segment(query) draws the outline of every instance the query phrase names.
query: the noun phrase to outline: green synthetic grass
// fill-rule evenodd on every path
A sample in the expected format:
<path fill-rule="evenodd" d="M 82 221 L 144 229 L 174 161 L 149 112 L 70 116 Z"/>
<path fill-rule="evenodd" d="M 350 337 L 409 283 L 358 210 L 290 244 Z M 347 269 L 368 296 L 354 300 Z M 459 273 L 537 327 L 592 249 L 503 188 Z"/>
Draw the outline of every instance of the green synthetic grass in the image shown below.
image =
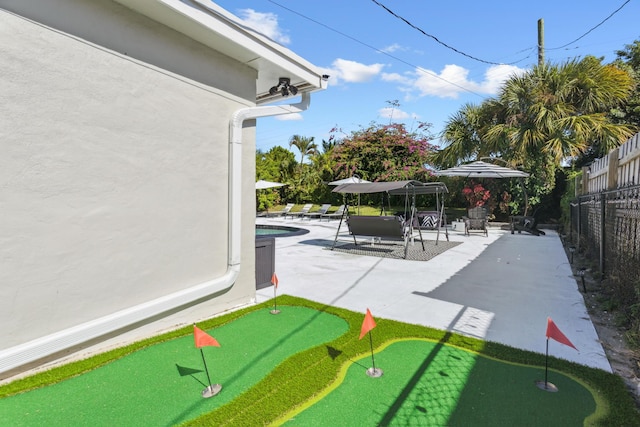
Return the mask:
<path fill-rule="evenodd" d="M 267 309 L 257 310 L 232 322 L 209 331 L 221 343 L 221 348 L 209 347 L 203 348 L 212 382 L 223 384 L 223 392 L 211 399 L 202 399 L 199 394 L 208 384 L 200 351 L 195 348 L 192 334 L 148 347 L 87 373 L 53 385 L 17 395 L 0 399 L 0 425 L 10 426 L 151 425 L 175 425 L 208 412 L 230 401 L 268 374 L 272 368 L 293 354 L 333 339 L 347 331 L 347 323 L 336 316 L 308 308 L 288 306 L 278 315 L 271 315 Z"/>
<path fill-rule="evenodd" d="M 449 417 L 448 425 L 506 425 L 499 420 L 511 420 L 520 415 L 531 420 L 531 425 L 555 425 L 544 416 L 557 402 L 562 408 L 558 425 L 640 426 L 633 400 L 619 377 L 609 373 L 551 357 L 549 361 L 549 380 L 559 387 L 560 393 L 550 393 L 537 389 L 532 383 L 543 375 L 544 355 L 419 326 L 379 318 L 373 332 L 377 366 L 385 370 L 383 378 L 371 379 L 363 373 L 370 365 L 369 341 L 357 339 L 364 314 L 323 305 L 295 297 L 281 296 L 278 300 L 282 313 L 276 316 L 268 314 L 272 303 L 268 302 L 198 324 L 219 340 L 222 348 L 205 348 L 213 382 L 222 383 L 222 393 L 210 399 L 202 399 L 199 394 L 206 382 L 199 351 L 193 347 L 192 328 L 186 328 L 0 387 L 0 396 L 7 396 L 47 384 L 60 384 L 34 391 L 38 393 L 73 382 L 61 380 L 103 366 L 77 379 L 97 375 L 96 389 L 102 391 L 128 392 L 129 385 L 138 391 L 121 400 L 96 394 L 97 412 L 115 408 L 121 414 L 99 417 L 92 413 L 90 421 L 66 422 L 67 408 L 58 419 L 30 425 L 173 425 L 186 420 L 185 425 L 212 425 L 258 426 L 267 424 L 318 425 L 314 422 L 301 424 L 303 417 L 311 416 L 315 406 L 329 404 L 333 393 L 359 383 L 372 388 L 389 382 L 389 395 L 379 406 L 373 424 L 351 416 L 342 424 L 320 423 L 324 425 L 428 425 L 426 414 L 434 416 L 436 421 Z M 311 343 L 296 350 L 280 348 L 304 335 L 308 325 L 320 326 L 320 319 L 334 319 L 335 333 L 327 339 L 321 330 Z M 156 353 L 152 365 L 144 375 L 137 375 L 129 360 L 148 353 Z M 59 394 L 49 408 L 35 404 L 27 406 L 29 411 L 58 411 L 76 396 Z M 98 373 L 113 365 L 129 366 L 123 379 Z M 5 403 L 34 393 L 30 392 L 0 400 L 0 425 L 17 425 L 6 421 Z M 287 323 L 287 311 L 305 309 L 312 314 Z M 379 396 L 375 389 L 359 389 L 360 401 L 368 402 Z M 159 376 L 158 370 L 166 371 L 166 377 L 148 388 L 147 376 Z M 224 349 L 230 350 L 229 338 L 238 345 L 225 361 L 218 358 Z M 255 313 L 262 313 L 264 318 L 250 326 L 239 327 Z M 148 392 L 160 409 L 149 408 L 145 401 Z M 162 421 L 153 422 L 153 410 L 162 413 Z M 131 412 L 117 406 L 138 407 Z M 513 391 L 513 387 L 522 387 L 522 393 Z"/>
<path fill-rule="evenodd" d="M 376 367 L 383 370 L 383 377 L 371 379 L 364 372 L 372 363 L 371 356 L 366 356 L 351 364 L 344 378 L 340 377 L 338 386 L 309 407 L 287 415 L 280 421 L 292 426 L 330 425 L 334 426 L 353 425 L 353 419 L 366 426 L 389 425 L 452 426 L 491 425 L 528 426 L 581 426 L 586 418 L 596 410 L 596 403 L 589 390 L 578 382 L 559 373 L 552 373 L 551 378 L 560 391 L 554 394 L 542 391 L 535 386 L 535 381 L 544 378 L 544 369 L 506 363 L 483 357 L 465 350 L 429 341 L 412 340 L 393 343 L 375 356 Z"/>

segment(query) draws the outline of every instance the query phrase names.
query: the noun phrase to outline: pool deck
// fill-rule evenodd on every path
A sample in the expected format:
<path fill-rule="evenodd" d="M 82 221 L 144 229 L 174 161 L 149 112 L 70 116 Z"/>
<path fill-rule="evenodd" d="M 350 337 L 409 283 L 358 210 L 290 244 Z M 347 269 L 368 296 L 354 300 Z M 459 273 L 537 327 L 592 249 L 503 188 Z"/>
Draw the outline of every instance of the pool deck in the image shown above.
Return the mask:
<path fill-rule="evenodd" d="M 276 238 L 276 271 L 279 281 L 278 292 L 364 313 L 368 307 L 374 316 L 433 327 L 545 354 L 547 317 L 551 317 L 558 327 L 577 347 L 578 351 L 554 341 L 549 342 L 550 355 L 611 372 L 611 367 L 586 309 L 583 298 L 558 234 L 551 230 L 545 230 L 546 236 L 534 236 L 526 233 L 514 234 L 496 227 L 490 227 L 488 238 L 478 232 L 466 237 L 461 230 L 449 230 L 450 240 L 462 243 L 427 261 L 412 261 L 342 253 L 329 250 L 334 240 L 339 220 L 257 218 L 257 224 L 294 226 L 306 228 L 310 233 L 298 236 Z M 274 298 L 272 286 L 257 291 L 257 303 Z M 435 231 L 427 231 L 424 238 L 435 241 Z M 349 238 L 344 224 L 340 231 L 341 238 Z"/>

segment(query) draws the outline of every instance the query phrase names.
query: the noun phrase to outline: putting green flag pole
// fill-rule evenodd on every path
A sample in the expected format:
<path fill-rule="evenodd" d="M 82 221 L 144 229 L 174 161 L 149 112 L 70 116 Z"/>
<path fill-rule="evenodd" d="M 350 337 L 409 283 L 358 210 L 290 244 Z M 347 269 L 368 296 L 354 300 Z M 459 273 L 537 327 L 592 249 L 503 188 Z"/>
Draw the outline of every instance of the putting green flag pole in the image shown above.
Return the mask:
<path fill-rule="evenodd" d="M 371 330 L 376 327 L 375 321 L 368 307 L 362 324 L 359 338 L 360 340 L 367 334 L 369 335 L 370 347 L 372 362 L 372 368 L 369 368 L 366 372 L 368 376 L 375 378 L 382 376 L 383 372 L 381 369 L 375 367 L 375 363 L 374 356 Z"/>
<path fill-rule="evenodd" d="M 272 275 L 271 282 L 274 286 L 274 308 L 271 310 L 271 314 L 277 314 L 281 312 L 277 308 L 277 294 L 278 282 L 279 284 L 278 278 L 275 272 Z"/>
<path fill-rule="evenodd" d="M 573 344 L 560 330 L 549 316 L 547 320 L 546 339 L 545 371 L 545 377 L 544 382 L 540 381 L 536 382 L 537 386 L 542 389 L 548 391 L 556 392 L 558 391 L 557 387 L 553 384 L 548 382 L 548 368 L 549 346 L 549 338 L 553 339 L 558 342 L 573 348 L 577 350 L 577 349 Z"/>
<path fill-rule="evenodd" d="M 194 323 L 194 339 L 196 348 L 200 348 L 201 355 L 205 369 L 206 374 L 209 385 L 202 391 L 202 397 L 206 398 L 214 396 L 221 390 L 222 386 L 218 384 L 213 385 L 211 381 L 208 369 L 202 348 L 202 347 L 207 346 L 211 346 L 220 347 L 220 345 L 216 339 L 198 327 Z"/>

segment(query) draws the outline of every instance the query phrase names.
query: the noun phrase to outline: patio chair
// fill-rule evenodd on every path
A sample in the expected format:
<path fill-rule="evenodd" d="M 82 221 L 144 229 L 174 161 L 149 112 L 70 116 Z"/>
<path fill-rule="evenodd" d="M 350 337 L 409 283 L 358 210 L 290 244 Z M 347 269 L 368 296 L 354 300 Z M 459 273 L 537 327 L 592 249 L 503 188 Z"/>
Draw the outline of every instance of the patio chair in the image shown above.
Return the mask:
<path fill-rule="evenodd" d="M 344 213 L 345 213 L 346 205 L 342 204 L 344 205 L 340 205 L 336 211 L 332 213 L 326 213 L 321 215 L 320 218 L 320 222 L 324 217 L 328 220 L 335 218 L 339 218 L 343 217 Z"/>
<path fill-rule="evenodd" d="M 301 217 L 310 211 L 314 204 L 310 203 L 309 204 L 305 204 L 301 210 L 302 211 L 294 212 L 289 212 L 283 216 L 291 216 L 292 220 L 295 217 Z"/>
<path fill-rule="evenodd" d="M 483 232 L 485 236 L 488 236 L 488 210 L 483 206 L 468 209 L 468 216 L 464 216 L 463 218 L 465 225 L 465 234 L 469 235 L 470 231 L 479 231 Z"/>
<path fill-rule="evenodd" d="M 309 218 L 309 220 L 312 218 L 316 218 L 320 219 L 322 214 L 326 214 L 331 207 L 333 205 L 329 204 L 322 204 L 319 210 L 318 211 L 308 212 L 303 214 L 302 217 L 305 218 Z"/>
<path fill-rule="evenodd" d="M 285 208 L 279 211 L 275 211 L 269 212 L 270 211 L 265 212 L 261 215 L 259 216 L 269 217 L 273 217 L 286 216 L 295 205 L 294 203 L 288 203 L 285 207 Z"/>

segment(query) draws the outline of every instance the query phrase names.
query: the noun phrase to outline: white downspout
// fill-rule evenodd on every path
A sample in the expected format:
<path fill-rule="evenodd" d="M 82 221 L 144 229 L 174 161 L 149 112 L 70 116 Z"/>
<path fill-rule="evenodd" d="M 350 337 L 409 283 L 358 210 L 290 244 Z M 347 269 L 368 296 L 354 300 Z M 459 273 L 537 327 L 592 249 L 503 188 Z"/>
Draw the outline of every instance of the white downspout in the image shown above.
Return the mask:
<path fill-rule="evenodd" d="M 301 112 L 307 109 L 310 103 L 310 93 L 302 93 L 301 103 L 286 105 L 251 107 L 239 109 L 232 116 L 230 123 L 229 148 L 229 204 L 228 211 L 229 225 L 227 270 L 223 275 L 215 279 L 111 314 L 4 350 L 0 350 L 0 374 L 79 345 L 91 340 L 126 328 L 151 318 L 187 307 L 198 301 L 215 297 L 228 291 L 234 285 L 240 270 L 242 221 L 241 223 L 242 177 L 242 127 L 245 120 L 271 116 Z"/>
<path fill-rule="evenodd" d="M 295 104 L 266 106 L 244 108 L 237 111 L 233 114 L 230 125 L 230 143 L 231 179 L 229 183 L 230 210 L 229 214 L 230 230 L 231 236 L 237 236 L 239 240 L 242 225 L 240 220 L 242 188 L 242 170 L 241 166 L 242 156 L 241 150 L 242 146 L 242 126 L 244 121 L 261 117 L 274 116 L 293 113 L 298 113 L 304 111 L 309 107 L 310 101 L 310 94 L 307 92 L 303 92 L 301 101 Z M 230 265 L 240 264 L 240 241 L 234 242 L 233 237 L 229 241 Z"/>

